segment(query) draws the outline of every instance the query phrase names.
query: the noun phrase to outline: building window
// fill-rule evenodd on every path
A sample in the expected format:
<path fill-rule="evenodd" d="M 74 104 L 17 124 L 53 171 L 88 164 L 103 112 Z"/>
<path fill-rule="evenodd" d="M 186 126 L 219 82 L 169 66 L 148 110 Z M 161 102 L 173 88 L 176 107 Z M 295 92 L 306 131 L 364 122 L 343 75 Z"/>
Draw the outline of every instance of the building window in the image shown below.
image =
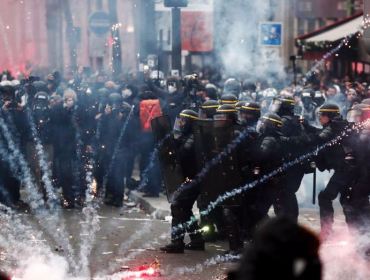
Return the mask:
<path fill-rule="evenodd" d="M 339 1 L 337 4 L 337 9 L 340 11 L 346 11 L 347 9 L 347 1 Z"/>
<path fill-rule="evenodd" d="M 298 18 L 298 36 L 305 34 L 305 20 L 301 18 Z"/>
<path fill-rule="evenodd" d="M 303 2 L 299 3 L 299 11 L 304 12 L 312 12 L 312 2 L 306 1 L 308 2 Z"/>
<path fill-rule="evenodd" d="M 317 19 L 307 19 L 308 23 L 308 32 L 314 31 L 316 28 L 316 24 L 315 26 L 316 20 Z"/>

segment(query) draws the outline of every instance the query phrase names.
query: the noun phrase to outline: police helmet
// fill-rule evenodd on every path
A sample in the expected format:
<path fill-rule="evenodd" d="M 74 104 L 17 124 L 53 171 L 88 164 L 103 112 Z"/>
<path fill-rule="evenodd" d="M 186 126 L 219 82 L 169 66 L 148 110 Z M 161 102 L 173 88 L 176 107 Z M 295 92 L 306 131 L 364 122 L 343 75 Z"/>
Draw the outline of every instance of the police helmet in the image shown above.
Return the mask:
<path fill-rule="evenodd" d="M 331 120 L 340 116 L 340 111 L 339 107 L 335 104 L 331 103 L 326 103 L 319 108 L 318 113 L 319 116 L 327 116 Z"/>
<path fill-rule="evenodd" d="M 283 123 L 281 118 L 276 114 L 272 113 L 267 113 L 262 117 L 262 121 L 261 126 L 259 130 L 260 133 L 265 134 L 273 132 L 276 133 L 281 134 L 281 130 L 282 126 Z"/>
<path fill-rule="evenodd" d="M 198 114 L 194 111 L 189 109 L 186 109 L 182 111 L 176 119 L 174 129 L 176 131 L 178 131 L 184 134 L 188 133 L 191 129 L 191 125 L 194 120 L 198 120 L 199 118 Z"/>
<path fill-rule="evenodd" d="M 294 113 L 295 102 L 293 98 L 289 96 L 285 96 L 279 95 L 275 97 L 274 98 L 271 103 L 270 107 L 270 111 L 279 114 L 277 115 L 287 114 L 285 113 L 292 114 Z"/>
<path fill-rule="evenodd" d="M 228 104 L 224 104 L 220 106 L 219 106 L 216 111 L 216 115 L 214 117 L 215 120 L 231 120 L 236 121 L 237 119 L 237 110 L 234 105 Z"/>
<path fill-rule="evenodd" d="M 238 101 L 237 97 L 235 95 L 231 94 L 224 94 L 224 96 L 223 94 L 219 100 L 219 102 L 222 106 L 222 104 L 228 104 L 235 105 Z"/>
<path fill-rule="evenodd" d="M 209 118 L 213 118 L 213 117 L 216 113 L 217 108 L 219 107 L 219 103 L 215 100 L 208 100 L 203 103 L 200 108 L 199 113 L 200 118 L 206 119 Z"/>

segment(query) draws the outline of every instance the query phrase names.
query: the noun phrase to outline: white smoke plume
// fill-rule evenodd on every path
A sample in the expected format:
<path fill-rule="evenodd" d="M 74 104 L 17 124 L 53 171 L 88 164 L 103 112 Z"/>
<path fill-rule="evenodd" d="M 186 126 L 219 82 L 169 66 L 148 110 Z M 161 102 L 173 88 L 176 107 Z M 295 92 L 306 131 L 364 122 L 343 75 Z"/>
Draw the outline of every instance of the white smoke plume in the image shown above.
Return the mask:
<path fill-rule="evenodd" d="M 366 252 L 370 247 L 370 238 L 369 234 L 359 235 L 352 231 L 343 230 L 340 235 L 336 236 L 333 240 L 323 244 L 320 251 L 320 257 L 323 264 L 323 280 L 361 280 L 370 279 L 369 256 L 366 256 Z"/>
<path fill-rule="evenodd" d="M 275 55 L 273 59 L 265 54 L 272 51 L 279 52 L 278 48 L 273 49 L 260 46 L 259 41 L 259 24 L 270 20 L 272 10 L 270 6 L 270 1 L 250 1 L 239 0 L 235 1 L 220 1 L 221 6 L 215 16 L 216 28 L 219 38 L 215 46 L 216 51 L 224 70 L 224 75 L 236 77 L 240 75 L 252 81 L 260 80 L 272 81 L 274 77 L 282 74 L 284 69 L 282 59 Z"/>

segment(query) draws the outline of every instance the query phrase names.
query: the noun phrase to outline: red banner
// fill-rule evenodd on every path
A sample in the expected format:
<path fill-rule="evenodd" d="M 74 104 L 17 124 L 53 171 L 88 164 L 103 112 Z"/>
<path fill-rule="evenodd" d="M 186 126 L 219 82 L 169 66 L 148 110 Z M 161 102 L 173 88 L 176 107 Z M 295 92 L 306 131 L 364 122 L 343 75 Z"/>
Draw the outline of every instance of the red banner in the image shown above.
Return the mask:
<path fill-rule="evenodd" d="M 212 12 L 202 12 L 186 11 L 181 12 L 181 24 L 182 28 L 181 32 L 182 40 L 182 50 L 193 52 L 209 52 L 213 50 L 213 17 Z"/>

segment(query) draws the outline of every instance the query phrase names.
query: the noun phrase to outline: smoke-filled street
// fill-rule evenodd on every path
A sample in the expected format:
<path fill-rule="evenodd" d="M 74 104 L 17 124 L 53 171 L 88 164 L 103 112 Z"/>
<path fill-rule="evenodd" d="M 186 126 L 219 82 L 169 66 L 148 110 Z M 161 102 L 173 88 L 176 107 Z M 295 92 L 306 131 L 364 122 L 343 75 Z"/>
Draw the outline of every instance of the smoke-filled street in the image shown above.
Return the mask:
<path fill-rule="evenodd" d="M 128 279 L 141 279 L 141 277 L 136 277 L 134 273 L 139 272 L 142 268 L 156 263 L 156 272 L 160 274 L 144 278 L 148 279 L 156 279 L 160 277 L 164 279 L 215 279 L 224 275 L 231 264 L 222 261 L 220 256 L 228 248 L 225 241 L 208 244 L 206 252 L 188 252 L 184 255 L 171 255 L 160 252 L 159 248 L 165 244 L 169 236 L 170 223 L 152 218 L 137 207 L 129 207 L 125 210 L 102 205 L 98 212 L 100 230 L 96 232 L 91 252 L 87 260 L 93 279 L 104 279 L 109 275 L 130 272 L 134 274 Z M 54 279 L 70 279 L 59 258 L 67 258 L 68 249 L 61 246 L 63 242 L 54 239 L 51 235 L 45 234 L 36 238 L 37 231 L 43 231 L 39 224 L 27 210 L 18 212 L 18 216 L 25 225 L 32 227 L 34 233 L 24 240 L 22 246 L 28 247 L 32 250 L 37 250 L 38 244 L 44 245 L 53 249 L 55 255 L 49 259 L 41 259 L 42 251 L 39 259 L 23 257 L 27 273 L 34 273 L 33 277 L 47 277 L 51 273 Z M 74 250 L 75 256 L 78 256 L 82 240 L 89 238 L 90 234 L 81 234 L 81 224 L 83 220 L 83 214 L 78 210 L 68 210 L 63 212 L 63 218 L 66 223 L 66 231 L 62 234 L 70 239 L 70 243 Z M 2 267 L 9 268 L 18 263 L 12 261 L 12 256 L 2 251 Z M 47 264 L 51 266 L 42 267 Z M 74 274 L 78 275 L 77 270 Z"/>
<path fill-rule="evenodd" d="M 183 279 L 264 280 L 268 279 L 301 280 L 361 280 L 370 278 L 370 0 L 16 0 L 0 0 L 0 280 L 108 280 Z"/>

